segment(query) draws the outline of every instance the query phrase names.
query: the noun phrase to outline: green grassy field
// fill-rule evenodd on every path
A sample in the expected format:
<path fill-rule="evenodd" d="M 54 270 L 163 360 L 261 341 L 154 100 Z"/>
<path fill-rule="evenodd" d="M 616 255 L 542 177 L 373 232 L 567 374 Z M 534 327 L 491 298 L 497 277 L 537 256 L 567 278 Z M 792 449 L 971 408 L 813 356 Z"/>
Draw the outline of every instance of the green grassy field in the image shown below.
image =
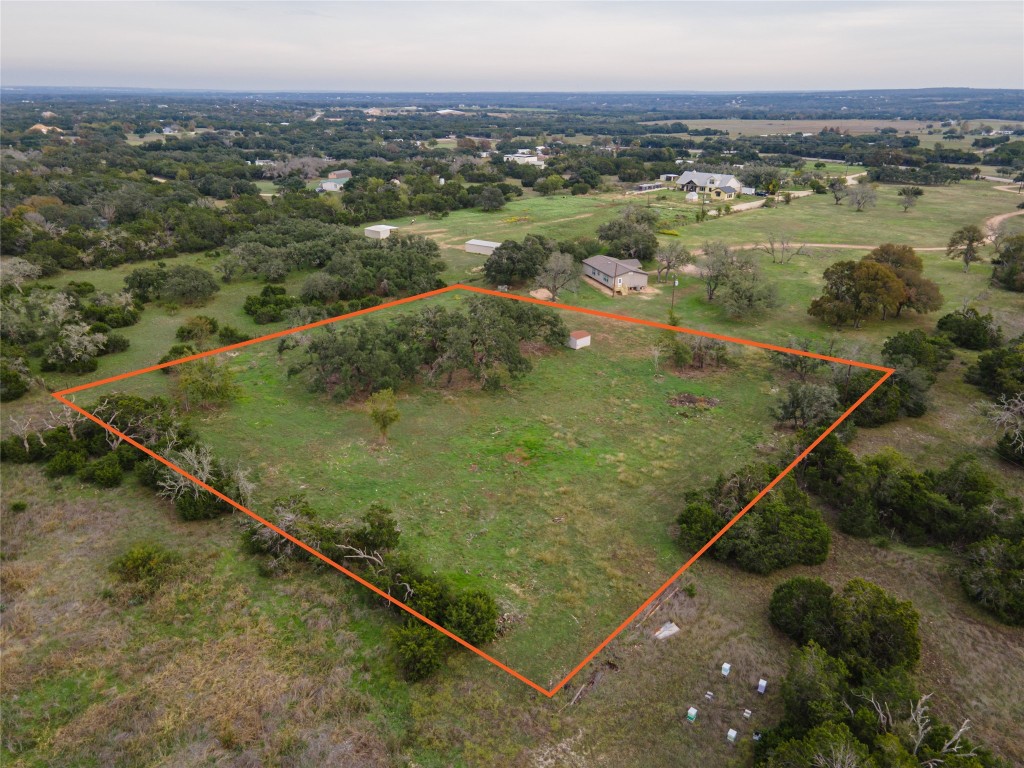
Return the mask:
<path fill-rule="evenodd" d="M 683 377 L 655 371 L 649 350 L 657 341 L 656 331 L 621 322 L 569 316 L 566 322 L 594 333 L 595 345 L 583 351 L 562 350 L 535 358 L 535 369 L 507 395 L 497 397 L 469 389 L 418 389 L 402 394 L 401 417 L 386 448 L 378 445 L 375 430 L 361 407 L 335 404 L 283 375 L 288 363 L 277 358 L 274 341 L 228 359 L 245 391 L 241 401 L 221 412 L 203 415 L 198 428 L 220 455 L 239 459 L 260 475 L 261 501 L 302 492 L 328 516 L 354 520 L 375 501 L 395 508 L 407 545 L 433 569 L 452 574 L 457 582 L 482 586 L 498 595 L 504 611 L 518 618 L 515 629 L 488 651 L 546 687 L 558 681 L 687 559 L 669 536 L 681 495 L 755 459 L 759 449 L 775 440 L 770 408 L 776 386 L 762 352 L 737 347 L 735 367 Z M 667 401 L 681 391 L 720 399 L 718 407 L 690 416 Z M 110 386 L 151 395 L 165 390 L 169 377 L 158 373 Z"/>

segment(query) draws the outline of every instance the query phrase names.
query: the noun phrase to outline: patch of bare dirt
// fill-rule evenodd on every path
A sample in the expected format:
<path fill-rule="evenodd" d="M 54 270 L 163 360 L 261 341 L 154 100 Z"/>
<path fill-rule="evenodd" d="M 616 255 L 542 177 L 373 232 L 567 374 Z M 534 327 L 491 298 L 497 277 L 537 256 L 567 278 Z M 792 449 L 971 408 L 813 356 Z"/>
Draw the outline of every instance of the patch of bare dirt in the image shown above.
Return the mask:
<path fill-rule="evenodd" d="M 720 401 L 716 398 L 701 396 L 688 393 L 679 393 L 668 398 L 669 404 L 675 407 L 694 408 L 704 410 L 717 406 Z"/>

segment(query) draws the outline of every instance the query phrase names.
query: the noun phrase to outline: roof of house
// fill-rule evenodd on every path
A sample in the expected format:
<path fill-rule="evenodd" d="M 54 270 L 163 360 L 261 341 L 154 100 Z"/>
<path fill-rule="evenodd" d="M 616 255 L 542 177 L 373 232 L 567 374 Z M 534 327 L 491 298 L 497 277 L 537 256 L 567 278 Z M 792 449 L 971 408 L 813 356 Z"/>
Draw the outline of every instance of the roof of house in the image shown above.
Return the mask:
<path fill-rule="evenodd" d="M 591 334 L 589 332 L 580 330 L 581 331 L 574 331 L 570 333 L 570 338 L 577 340 L 586 338 L 590 338 Z"/>
<path fill-rule="evenodd" d="M 384 231 L 398 229 L 398 227 L 384 224 L 380 224 L 376 225 L 369 226 L 365 228 L 366 230 L 377 231 Z"/>
<path fill-rule="evenodd" d="M 733 187 L 728 185 L 718 187 L 724 192 L 731 193 L 735 194 L 738 190 Z"/>
<path fill-rule="evenodd" d="M 590 266 L 605 274 L 611 275 L 624 274 L 628 272 L 634 272 L 642 274 L 647 274 L 640 267 L 640 262 L 636 260 L 620 260 L 604 255 L 598 255 L 587 258 L 583 262 L 585 265 Z"/>
<path fill-rule="evenodd" d="M 502 244 L 499 242 L 490 241 L 478 239 L 471 239 L 466 242 L 466 245 L 474 245 L 486 247 L 497 247 Z"/>
<path fill-rule="evenodd" d="M 740 186 L 735 177 L 729 174 L 722 174 L 706 173 L 694 171 L 686 171 L 675 180 L 678 185 L 683 185 L 691 181 L 700 186 L 720 186 L 728 185 L 733 186 L 734 191 Z"/>

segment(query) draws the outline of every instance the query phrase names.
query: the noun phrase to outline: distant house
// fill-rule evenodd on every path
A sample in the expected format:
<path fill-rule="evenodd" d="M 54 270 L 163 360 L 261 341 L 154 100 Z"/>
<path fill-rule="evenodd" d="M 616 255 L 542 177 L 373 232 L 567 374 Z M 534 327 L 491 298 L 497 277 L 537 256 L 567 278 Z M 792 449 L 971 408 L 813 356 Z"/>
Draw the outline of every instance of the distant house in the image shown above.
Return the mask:
<path fill-rule="evenodd" d="M 638 192 L 646 192 L 664 189 L 664 185 L 659 182 L 647 182 L 645 183 L 641 183 L 637 185 L 636 190 Z"/>
<path fill-rule="evenodd" d="M 756 191 L 754 187 L 741 187 L 740 192 L 744 195 L 754 195 Z"/>
<path fill-rule="evenodd" d="M 624 293 L 629 290 L 643 290 L 648 284 L 648 274 L 642 270 L 640 262 L 636 260 L 622 260 L 603 255 L 597 255 L 583 260 L 584 275 L 608 287 L 616 293 Z"/>
<path fill-rule="evenodd" d="M 162 128 L 162 133 L 168 135 L 173 135 L 179 133 L 181 130 L 180 126 L 176 124 L 170 124 Z"/>
<path fill-rule="evenodd" d="M 591 334 L 588 332 L 579 330 L 571 332 L 567 343 L 570 348 L 574 349 L 580 349 L 591 345 Z"/>
<path fill-rule="evenodd" d="M 257 166 L 272 166 L 276 165 L 276 161 L 269 159 L 256 159 L 253 163 Z"/>
<path fill-rule="evenodd" d="M 364 228 L 364 234 L 367 238 L 380 240 L 388 238 L 393 231 L 398 229 L 398 227 L 389 225 L 382 224 L 380 225 L 374 225 Z"/>
<path fill-rule="evenodd" d="M 436 110 L 436 114 L 443 116 L 460 116 L 468 114 L 463 111 L 456 109 L 440 109 Z"/>
<path fill-rule="evenodd" d="M 476 239 L 471 239 L 465 243 L 464 249 L 468 253 L 482 254 L 488 256 L 492 255 L 495 249 L 502 244 L 498 242 Z"/>
<path fill-rule="evenodd" d="M 667 174 L 661 174 L 658 178 L 662 181 L 674 182 L 679 176 L 679 174 L 665 173 Z"/>
<path fill-rule="evenodd" d="M 504 154 L 504 162 L 514 162 L 520 164 L 534 165 L 541 168 L 546 167 L 542 158 L 532 153 L 528 150 L 520 150 L 513 154 Z"/>
<path fill-rule="evenodd" d="M 729 174 L 704 173 L 695 171 L 686 171 L 677 178 L 675 182 L 678 188 L 685 192 L 696 192 L 706 194 L 712 199 L 733 199 L 743 186 L 737 178 Z"/>
<path fill-rule="evenodd" d="M 63 133 L 63 130 L 55 126 L 49 126 L 39 123 L 37 123 L 28 128 L 26 132 L 37 132 L 45 134 L 52 132 L 59 133 Z"/>
<path fill-rule="evenodd" d="M 321 180 L 316 189 L 317 192 L 335 192 L 343 190 L 344 186 L 348 179 L 327 179 Z"/>
<path fill-rule="evenodd" d="M 328 173 L 328 179 L 344 179 L 346 180 L 352 178 L 352 172 L 349 170 L 336 170 Z"/>

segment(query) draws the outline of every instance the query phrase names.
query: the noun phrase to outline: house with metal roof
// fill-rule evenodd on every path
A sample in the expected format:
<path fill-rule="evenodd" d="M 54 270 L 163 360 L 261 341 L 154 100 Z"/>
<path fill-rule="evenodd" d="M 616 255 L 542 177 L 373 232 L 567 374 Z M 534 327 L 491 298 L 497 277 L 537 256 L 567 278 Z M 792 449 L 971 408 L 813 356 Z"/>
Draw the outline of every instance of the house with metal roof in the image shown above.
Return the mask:
<path fill-rule="evenodd" d="M 727 174 L 706 173 L 694 171 L 686 171 L 675 180 L 677 187 L 684 192 L 695 192 L 707 195 L 711 199 L 719 200 L 724 199 L 732 199 L 739 193 L 743 186 L 741 182 L 733 175 Z"/>
<path fill-rule="evenodd" d="M 648 285 L 648 275 L 641 267 L 641 263 L 636 259 L 622 260 L 604 255 L 596 255 L 583 260 L 583 268 L 584 276 L 595 281 L 616 293 L 624 293 L 630 290 L 642 290 Z"/>

